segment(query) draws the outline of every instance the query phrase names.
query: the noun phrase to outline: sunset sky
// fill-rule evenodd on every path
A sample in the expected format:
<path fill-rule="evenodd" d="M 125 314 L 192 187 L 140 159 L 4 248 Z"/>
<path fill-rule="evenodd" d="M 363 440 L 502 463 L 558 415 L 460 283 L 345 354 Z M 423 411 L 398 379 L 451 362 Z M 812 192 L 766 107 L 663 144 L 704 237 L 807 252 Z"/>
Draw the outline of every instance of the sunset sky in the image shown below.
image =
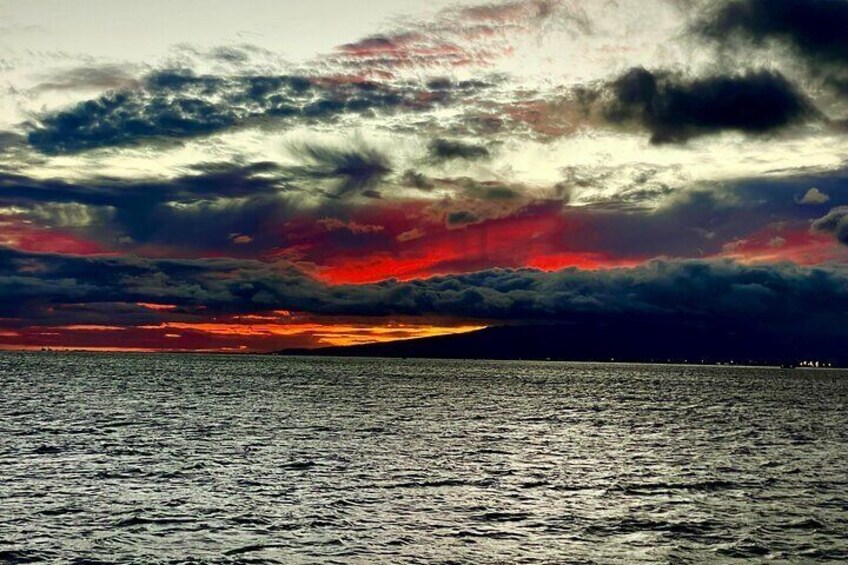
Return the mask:
<path fill-rule="evenodd" d="M 563 321 L 577 315 L 645 314 L 810 323 L 818 332 L 843 325 L 848 308 L 848 32 L 848 0 L 534 0 L 491 3 L 407 0 L 224 1 L 0 0 L 0 349 L 41 348 L 250 351 L 363 343 L 469 331 L 494 324 Z"/>

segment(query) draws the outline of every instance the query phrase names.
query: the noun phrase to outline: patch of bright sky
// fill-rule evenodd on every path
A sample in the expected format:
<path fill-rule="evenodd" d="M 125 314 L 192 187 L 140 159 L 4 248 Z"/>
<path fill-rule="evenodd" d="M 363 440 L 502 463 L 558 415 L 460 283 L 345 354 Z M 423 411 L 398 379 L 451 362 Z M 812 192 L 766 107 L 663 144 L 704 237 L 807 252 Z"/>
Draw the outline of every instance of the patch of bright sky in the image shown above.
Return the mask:
<path fill-rule="evenodd" d="M 573 0 L 566 3 L 560 17 L 517 45 L 512 56 L 503 63 L 504 69 L 526 86 L 558 87 L 564 84 L 582 84 L 596 80 L 603 80 L 637 64 L 649 68 L 664 66 L 703 66 L 709 56 L 694 49 L 684 38 L 685 16 L 673 2 L 661 0 L 621 0 L 614 2 L 591 0 Z"/>
<path fill-rule="evenodd" d="M 458 4 L 453 0 L 370 0 L 366 3 L 346 0 L 311 0 L 304 2 L 269 0 L 148 0 L 141 1 L 111 0 L 1 0 L 0 5 L 0 21 L 4 22 L 4 38 L 0 39 L 0 52 L 13 53 L 53 54 L 56 59 L 77 55 L 106 60 L 149 62 L 166 56 L 174 44 L 189 44 L 199 48 L 209 48 L 231 44 L 248 43 L 276 52 L 294 62 L 302 61 L 340 45 L 377 32 L 386 27 L 388 19 L 406 14 L 422 17 L 430 16 L 446 6 Z"/>

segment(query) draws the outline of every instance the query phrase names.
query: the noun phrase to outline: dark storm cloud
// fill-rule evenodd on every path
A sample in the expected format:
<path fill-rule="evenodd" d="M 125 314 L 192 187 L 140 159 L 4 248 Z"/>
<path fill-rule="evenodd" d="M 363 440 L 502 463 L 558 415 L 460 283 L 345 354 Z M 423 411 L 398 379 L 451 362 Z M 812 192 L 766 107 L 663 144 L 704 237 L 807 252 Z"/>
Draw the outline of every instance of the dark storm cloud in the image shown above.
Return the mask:
<path fill-rule="evenodd" d="M 398 110 L 416 111 L 447 103 L 465 90 L 456 85 L 432 89 L 424 85 L 410 83 L 387 85 L 369 81 L 323 79 L 296 75 L 246 76 L 227 77 L 195 74 L 187 70 L 151 72 L 138 87 L 118 90 L 62 110 L 41 115 L 31 124 L 28 139 L 31 145 L 45 154 L 71 153 L 104 147 L 133 145 L 142 142 L 176 140 L 212 134 L 228 129 L 265 120 L 300 121 L 304 123 L 330 121 L 343 114 L 368 114 Z"/>
<path fill-rule="evenodd" d="M 485 146 L 453 140 L 439 138 L 434 140 L 430 143 L 428 148 L 430 156 L 435 162 L 447 161 L 456 159 L 473 160 L 484 159 L 490 157 L 490 152 Z"/>
<path fill-rule="evenodd" d="M 832 209 L 825 216 L 814 221 L 812 226 L 815 231 L 832 234 L 840 243 L 848 245 L 848 206 L 840 206 Z"/>
<path fill-rule="evenodd" d="M 768 133 L 800 121 L 816 112 L 803 95 L 779 73 L 771 71 L 755 71 L 734 75 L 721 75 L 696 79 L 689 79 L 667 72 L 652 72 L 643 68 L 633 68 L 611 83 L 612 102 L 605 108 L 606 119 L 614 123 L 638 122 L 650 131 L 652 143 L 681 142 L 696 136 L 728 130 L 734 130 L 754 134 Z"/>
<path fill-rule="evenodd" d="M 696 23 L 696 30 L 707 37 L 735 47 L 744 52 L 749 52 L 751 47 L 763 47 L 773 42 L 789 46 L 807 65 L 807 69 L 812 76 L 824 77 L 826 82 L 848 96 L 848 36 L 845 32 L 848 27 L 848 3 L 844 0 L 734 0 L 719 3 Z"/>
<path fill-rule="evenodd" d="M 845 32 L 848 27 L 848 3 L 844 0 L 734 0 L 720 3 L 698 23 L 698 30 L 712 38 L 723 40 L 730 36 L 738 35 L 760 44 L 770 40 L 785 41 L 813 62 L 848 63 L 848 37 Z"/>
<path fill-rule="evenodd" d="M 788 324 L 841 320 L 848 314 L 848 270 L 842 267 L 812 268 L 788 264 L 752 266 L 726 261 L 656 261 L 636 268 L 587 271 L 571 269 L 550 273 L 526 269 L 500 269 L 407 282 L 388 281 L 362 286 L 328 286 L 287 267 L 251 261 L 199 259 L 191 260 L 152 260 L 129 257 L 88 257 L 36 254 L 1 249 L 0 254 L 0 311 L 6 316 L 21 317 L 32 304 L 101 304 L 117 302 L 155 302 L 195 308 L 203 307 L 215 312 L 245 312 L 277 309 L 338 315 L 443 315 L 491 320 L 561 320 L 571 316 L 644 315 L 735 322 L 754 316 L 761 323 Z"/>

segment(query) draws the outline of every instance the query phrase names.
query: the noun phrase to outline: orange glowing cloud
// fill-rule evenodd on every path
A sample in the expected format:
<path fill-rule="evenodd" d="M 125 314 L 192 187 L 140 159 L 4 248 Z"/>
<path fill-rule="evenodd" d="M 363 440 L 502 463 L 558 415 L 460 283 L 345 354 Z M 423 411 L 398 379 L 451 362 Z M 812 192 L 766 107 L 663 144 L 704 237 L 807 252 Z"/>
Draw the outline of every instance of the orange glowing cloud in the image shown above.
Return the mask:
<path fill-rule="evenodd" d="M 435 326 L 423 324 L 392 324 L 384 326 L 367 325 L 363 324 L 305 323 L 275 324 L 271 323 L 252 324 L 205 322 L 189 323 L 166 322 L 153 326 L 140 326 L 141 330 L 161 330 L 171 332 L 187 331 L 230 338 L 236 337 L 253 338 L 261 336 L 268 337 L 281 337 L 310 335 L 314 337 L 317 345 L 349 345 L 381 342 L 464 333 L 481 329 L 486 326 L 476 325 L 444 326 Z M 170 333 L 171 336 L 179 334 Z"/>
<path fill-rule="evenodd" d="M 24 326 L 0 330 L 0 349 L 71 349 L 101 351 L 156 351 L 261 352 L 292 348 L 308 348 L 372 343 L 464 333 L 484 328 L 484 324 L 459 322 L 454 320 L 415 319 L 405 320 L 377 320 L 365 318 L 327 318 L 281 311 L 272 311 L 263 313 L 221 316 L 193 321 L 163 321 L 159 323 L 136 326 L 93 324 L 72 324 L 49 326 Z"/>

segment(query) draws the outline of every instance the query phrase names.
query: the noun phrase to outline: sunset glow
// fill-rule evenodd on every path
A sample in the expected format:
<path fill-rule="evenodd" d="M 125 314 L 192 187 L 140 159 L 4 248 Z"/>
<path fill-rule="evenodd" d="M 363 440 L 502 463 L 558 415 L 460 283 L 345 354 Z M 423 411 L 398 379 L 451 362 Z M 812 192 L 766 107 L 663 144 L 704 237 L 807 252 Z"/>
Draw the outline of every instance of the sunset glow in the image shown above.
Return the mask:
<path fill-rule="evenodd" d="M 0 348 L 256 351 L 358 344 L 465 332 L 493 325 L 560 321 L 574 316 L 689 316 L 693 306 L 676 292 L 708 285 L 698 277 L 775 300 L 801 296 L 823 276 L 838 290 L 848 262 L 848 196 L 843 137 L 848 109 L 840 34 L 811 43 L 783 11 L 770 12 L 760 27 L 735 13 L 760 14 L 757 0 L 592 2 L 581 0 L 376 2 L 367 11 L 326 1 L 292 8 L 250 0 L 225 23 L 153 1 L 134 8 L 137 25 L 127 27 L 118 7 L 103 5 L 101 25 L 66 6 L 0 2 L 5 38 L 0 45 L 0 231 Z M 795 6 L 811 22 L 828 11 L 817 2 Z M 296 10 L 300 21 L 324 22 L 307 33 L 286 18 L 285 10 Z M 113 28 L 128 40 L 114 41 Z"/>

